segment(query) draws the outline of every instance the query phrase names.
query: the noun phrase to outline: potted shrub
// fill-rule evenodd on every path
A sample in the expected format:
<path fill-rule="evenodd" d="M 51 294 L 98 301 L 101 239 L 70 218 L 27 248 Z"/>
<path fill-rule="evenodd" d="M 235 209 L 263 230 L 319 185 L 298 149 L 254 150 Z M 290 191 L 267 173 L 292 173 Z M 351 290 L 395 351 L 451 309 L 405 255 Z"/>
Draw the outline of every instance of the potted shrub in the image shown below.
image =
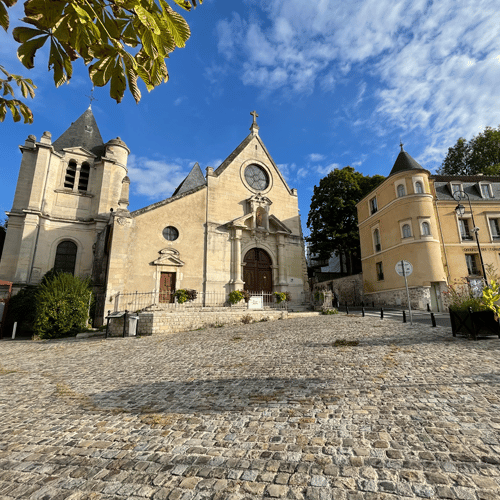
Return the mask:
<path fill-rule="evenodd" d="M 457 283 L 448 286 L 448 291 L 444 293 L 447 296 L 449 304 L 449 311 L 453 336 L 460 334 L 464 334 L 472 337 L 476 340 L 479 334 L 488 335 L 498 335 L 500 339 L 500 327 L 498 321 L 498 315 L 500 308 L 496 303 L 500 298 L 500 287 L 498 283 L 495 279 L 490 279 L 490 285 L 484 287 L 480 296 L 475 296 L 467 283 Z"/>
<path fill-rule="evenodd" d="M 177 303 L 182 304 L 186 302 L 193 301 L 197 298 L 197 294 L 196 290 L 186 289 L 178 289 L 174 294 L 175 300 L 176 298 Z"/>

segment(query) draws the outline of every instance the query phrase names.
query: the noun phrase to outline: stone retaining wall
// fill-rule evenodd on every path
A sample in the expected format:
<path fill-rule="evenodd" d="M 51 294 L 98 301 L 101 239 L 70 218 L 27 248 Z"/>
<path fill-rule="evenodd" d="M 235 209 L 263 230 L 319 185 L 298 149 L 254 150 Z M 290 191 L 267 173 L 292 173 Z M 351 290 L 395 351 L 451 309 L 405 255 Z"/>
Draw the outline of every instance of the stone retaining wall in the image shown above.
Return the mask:
<path fill-rule="evenodd" d="M 406 289 L 396 289 L 398 290 L 383 291 L 365 294 L 365 301 L 368 305 L 373 302 L 375 302 L 375 306 L 407 306 L 407 300 Z M 430 287 L 414 287 L 409 289 L 410 300 L 412 309 L 427 310 L 427 304 L 431 304 Z"/>
<path fill-rule="evenodd" d="M 284 310 L 250 310 L 243 307 L 241 308 L 210 308 L 210 310 L 196 310 L 190 309 L 182 311 L 176 310 L 165 310 L 159 309 L 139 313 L 139 319 L 137 333 L 139 335 L 146 335 L 162 333 L 174 333 L 193 330 L 210 327 L 241 323 L 244 317 L 250 317 L 252 322 L 258 322 L 264 320 L 269 321 L 288 318 L 288 312 Z M 123 333 L 123 316 L 122 318 L 112 319 L 109 324 L 108 335 L 115 336 L 121 336 Z"/>

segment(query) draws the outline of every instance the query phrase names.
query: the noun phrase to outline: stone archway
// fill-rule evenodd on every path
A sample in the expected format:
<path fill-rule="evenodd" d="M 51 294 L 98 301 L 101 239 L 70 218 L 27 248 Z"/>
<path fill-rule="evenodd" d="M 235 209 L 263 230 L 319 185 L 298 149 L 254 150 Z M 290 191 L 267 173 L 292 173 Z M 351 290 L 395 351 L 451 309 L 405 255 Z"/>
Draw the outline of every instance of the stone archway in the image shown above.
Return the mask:
<path fill-rule="evenodd" d="M 270 256 L 265 250 L 258 248 L 253 248 L 247 252 L 244 258 L 244 267 L 243 280 L 245 283 L 244 289 L 253 292 L 264 292 L 271 293 L 273 288 L 272 279 L 272 261 Z"/>

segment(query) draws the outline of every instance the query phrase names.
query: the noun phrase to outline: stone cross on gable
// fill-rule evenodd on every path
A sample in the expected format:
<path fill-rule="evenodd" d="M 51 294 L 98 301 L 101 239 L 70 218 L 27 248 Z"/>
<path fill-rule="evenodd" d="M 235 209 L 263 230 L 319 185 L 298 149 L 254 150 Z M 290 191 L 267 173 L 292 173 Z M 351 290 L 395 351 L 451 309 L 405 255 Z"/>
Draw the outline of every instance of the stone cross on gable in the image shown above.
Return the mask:
<path fill-rule="evenodd" d="M 255 135 L 259 134 L 258 133 L 259 127 L 257 123 L 256 118 L 259 116 L 255 110 L 250 113 L 253 117 L 253 121 L 251 127 L 250 126 L 250 131 Z"/>
<path fill-rule="evenodd" d="M 92 87 L 91 91 L 90 96 L 85 95 L 90 99 L 89 108 L 91 108 L 92 102 L 92 101 L 96 100 L 97 101 L 98 99 L 94 97 L 94 87 Z"/>

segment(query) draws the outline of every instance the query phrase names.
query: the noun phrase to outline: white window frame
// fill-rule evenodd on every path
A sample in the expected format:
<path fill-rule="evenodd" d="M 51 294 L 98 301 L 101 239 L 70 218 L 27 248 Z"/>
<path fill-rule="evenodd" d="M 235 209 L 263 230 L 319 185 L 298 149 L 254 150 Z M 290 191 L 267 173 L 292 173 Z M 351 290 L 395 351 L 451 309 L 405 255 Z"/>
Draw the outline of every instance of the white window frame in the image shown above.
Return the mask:
<path fill-rule="evenodd" d="M 413 190 L 414 194 L 424 194 L 426 193 L 425 189 L 425 185 L 423 177 L 412 177 Z M 418 193 L 417 190 L 417 183 L 420 183 L 422 187 L 422 193 Z"/>
<path fill-rule="evenodd" d="M 492 230 L 491 225 L 491 221 L 493 220 L 497 220 L 499 229 L 500 229 L 500 213 L 489 213 L 488 215 L 487 213 L 487 218 L 488 224 L 487 224 L 491 242 L 498 242 L 500 239 L 500 232 L 499 230 L 498 235 L 495 236 Z"/>
<path fill-rule="evenodd" d="M 493 193 L 491 184 L 486 182 L 478 182 L 479 191 L 482 198 L 485 199 L 493 199 Z M 484 196 L 483 189 L 483 188 L 487 188 L 489 197 Z"/>
<path fill-rule="evenodd" d="M 469 242 L 474 240 L 473 234 L 472 219 L 470 214 L 464 214 L 464 215 L 459 217 L 459 216 L 456 217 L 457 223 L 457 227 L 459 239 L 460 242 L 465 243 Z M 460 220 L 467 220 L 470 238 L 464 239 L 462 237 L 462 233 L 460 224 Z"/>
<path fill-rule="evenodd" d="M 372 240 L 373 248 L 374 253 L 378 253 L 381 252 L 381 235 L 379 226 L 378 224 L 372 228 L 371 232 L 372 236 Z M 376 248 L 377 244 L 375 239 L 375 235 L 378 230 L 379 239 L 379 243 L 378 244 L 380 248 L 378 249 Z"/>
<path fill-rule="evenodd" d="M 368 200 L 368 204 L 369 214 L 372 215 L 376 213 L 379 210 L 377 196 L 373 196 Z M 372 207 L 372 200 L 375 200 L 376 209 L 373 212 Z"/>
<path fill-rule="evenodd" d="M 406 184 L 405 179 L 401 179 L 403 180 L 396 181 L 394 185 L 395 186 L 395 190 L 396 198 L 400 198 L 405 196 L 409 193 L 408 192 Z M 401 185 L 405 193 L 401 196 L 400 197 L 398 190 Z"/>
<path fill-rule="evenodd" d="M 432 237 L 432 231 L 431 222 L 430 218 L 420 218 L 419 220 L 420 236 L 424 238 L 427 238 Z M 424 224 L 427 224 L 429 228 L 429 234 L 425 234 L 424 231 Z"/>
<path fill-rule="evenodd" d="M 463 194 L 464 190 L 462 182 L 454 181 L 453 182 L 449 182 L 448 184 L 451 195 L 453 196 L 456 191 L 458 191 Z M 457 190 L 454 189 L 454 186 L 459 186 L 459 189 Z"/>

